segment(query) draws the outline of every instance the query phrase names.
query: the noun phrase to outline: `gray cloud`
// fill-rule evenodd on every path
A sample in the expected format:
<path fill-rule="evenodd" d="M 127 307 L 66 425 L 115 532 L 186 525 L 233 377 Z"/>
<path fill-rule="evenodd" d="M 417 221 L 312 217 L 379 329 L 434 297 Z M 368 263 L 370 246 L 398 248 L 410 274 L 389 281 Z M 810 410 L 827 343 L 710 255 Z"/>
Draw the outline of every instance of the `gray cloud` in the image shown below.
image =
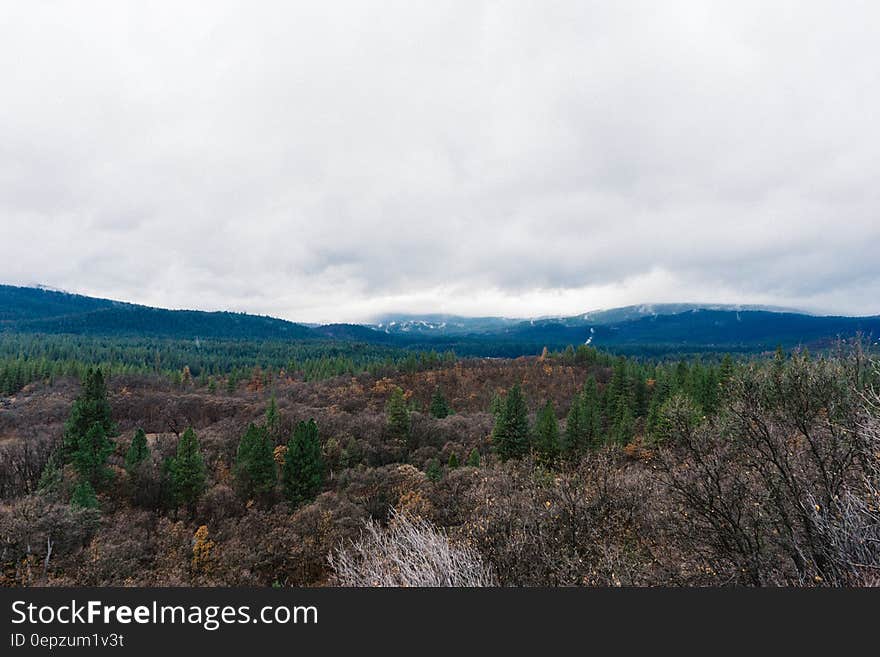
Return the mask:
<path fill-rule="evenodd" d="M 232 3 L 34 2 L 5 8 L 0 27 L 0 223 L 0 281 L 41 284 L 171 307 L 230 308 L 307 320 L 359 320 L 390 310 L 537 315 L 648 301 L 768 302 L 830 312 L 880 313 L 880 191 L 875 181 L 880 142 L 874 123 L 880 109 L 878 34 L 880 10 L 875 3 L 787 2 L 446 2 Z"/>

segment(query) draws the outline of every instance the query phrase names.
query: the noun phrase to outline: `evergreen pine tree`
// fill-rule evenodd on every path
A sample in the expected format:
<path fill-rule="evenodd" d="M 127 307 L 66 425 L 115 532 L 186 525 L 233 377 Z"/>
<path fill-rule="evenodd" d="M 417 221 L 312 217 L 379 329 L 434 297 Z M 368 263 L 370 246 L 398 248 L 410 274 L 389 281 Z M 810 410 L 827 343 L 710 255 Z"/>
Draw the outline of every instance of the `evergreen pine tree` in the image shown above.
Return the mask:
<path fill-rule="evenodd" d="M 273 443 L 266 427 L 255 425 L 251 422 L 239 444 L 235 461 L 234 471 L 239 491 L 246 500 L 256 496 L 265 496 L 273 491 L 276 483 L 276 465 L 274 459 Z"/>
<path fill-rule="evenodd" d="M 125 457 L 125 468 L 131 475 L 135 472 L 140 464 L 148 458 L 150 453 L 145 433 L 142 428 L 138 428 L 136 431 Z"/>
<path fill-rule="evenodd" d="M 638 374 L 634 382 L 633 391 L 633 414 L 637 417 L 645 417 L 648 411 L 648 405 L 649 401 L 647 383 L 643 375 Z"/>
<path fill-rule="evenodd" d="M 471 451 L 469 455 L 467 460 L 466 465 L 470 467 L 480 467 L 481 463 L 481 458 L 478 450 L 475 446 Z"/>
<path fill-rule="evenodd" d="M 560 449 L 558 423 L 552 401 L 548 401 L 537 414 L 535 429 L 535 447 L 539 460 L 548 465 L 554 464 L 559 457 Z"/>
<path fill-rule="evenodd" d="M 693 363 L 690 369 L 690 374 L 688 384 L 686 391 L 689 395 L 701 408 L 705 406 L 706 400 L 706 369 L 698 357 Z"/>
<path fill-rule="evenodd" d="M 107 390 L 102 370 L 89 368 L 86 373 L 84 378 L 81 392 L 72 405 L 69 417 L 65 425 L 63 437 L 63 457 L 65 461 L 71 459 L 79 447 L 78 442 L 85 437 L 95 424 L 99 424 L 105 437 L 109 439 L 117 435 L 116 425 L 112 421 L 110 404 L 107 398 Z"/>
<path fill-rule="evenodd" d="M 448 461 L 447 466 L 450 470 L 458 468 L 460 464 L 459 463 L 458 457 L 456 453 L 452 452 L 449 457 Z"/>
<path fill-rule="evenodd" d="M 179 439 L 176 455 L 170 465 L 170 471 L 175 503 L 193 506 L 203 492 L 206 482 L 206 469 L 197 436 L 190 426 Z"/>
<path fill-rule="evenodd" d="M 425 473 L 428 479 L 434 482 L 439 481 L 442 477 L 443 472 L 438 459 L 435 458 L 430 461 Z"/>
<path fill-rule="evenodd" d="M 110 480 L 113 474 L 106 464 L 107 459 L 114 448 L 112 443 L 106 435 L 103 425 L 99 422 L 95 422 L 87 432 L 77 440 L 75 449 L 72 455 L 71 460 L 81 479 L 89 482 L 93 488 L 98 488 Z"/>
<path fill-rule="evenodd" d="M 392 392 L 386 405 L 386 418 L 387 426 L 392 437 L 405 442 L 408 438 L 410 433 L 410 416 L 403 390 L 397 385 Z"/>
<path fill-rule="evenodd" d="M 438 386 L 434 391 L 431 401 L 430 408 L 431 415 L 436 418 L 445 418 L 451 413 L 447 401 L 440 388 Z"/>
<path fill-rule="evenodd" d="M 72 507 L 79 509 L 93 509 L 98 507 L 98 503 L 94 488 L 88 480 L 82 480 L 77 485 L 73 491 L 70 503 Z"/>
<path fill-rule="evenodd" d="M 652 440 L 657 441 L 662 437 L 660 433 L 662 418 L 661 410 L 662 408 L 662 402 L 659 397 L 655 396 L 651 401 L 646 419 L 646 433 Z"/>
<path fill-rule="evenodd" d="M 626 444 L 632 439 L 634 430 L 634 420 L 631 407 L 628 401 L 625 397 L 621 397 L 618 401 L 611 432 L 612 439 L 619 444 Z"/>
<path fill-rule="evenodd" d="M 621 399 L 628 401 L 630 391 L 625 358 L 621 357 L 615 361 L 612 371 L 612 376 L 608 386 L 608 407 L 613 411 L 617 408 Z"/>
<path fill-rule="evenodd" d="M 662 437 L 660 434 L 663 406 L 673 393 L 673 382 L 672 375 L 667 368 L 658 368 L 654 388 L 651 397 L 648 416 L 646 422 L 647 431 L 654 440 L 658 440 Z"/>
<path fill-rule="evenodd" d="M 42 494 L 53 496 L 59 493 L 63 479 L 63 474 L 61 470 L 58 466 L 54 452 L 49 458 L 41 474 L 38 484 L 38 491 Z"/>
<path fill-rule="evenodd" d="M 503 409 L 497 418 L 493 434 L 493 439 L 496 451 L 502 459 L 519 458 L 527 454 L 530 448 L 530 432 L 528 420 L 528 409 L 519 384 L 515 384 L 508 393 Z"/>
<path fill-rule="evenodd" d="M 688 365 L 684 360 L 680 360 L 676 367 L 673 384 L 673 390 L 676 392 L 680 392 L 686 390 L 688 385 L 688 381 L 690 377 L 690 369 Z"/>
<path fill-rule="evenodd" d="M 325 470 L 317 426 L 313 419 L 308 422 L 301 422 L 297 425 L 289 442 L 282 471 L 282 481 L 287 498 L 293 506 L 298 506 L 315 498 L 323 484 Z"/>
<path fill-rule="evenodd" d="M 167 509 L 174 509 L 177 505 L 173 474 L 174 456 L 168 456 L 162 460 L 159 471 L 159 502 L 162 508 Z"/>
<path fill-rule="evenodd" d="M 496 392 L 493 396 L 490 405 L 490 411 L 494 418 L 497 423 L 499 417 L 503 414 L 505 405 L 505 398 Z"/>
<path fill-rule="evenodd" d="M 584 408 L 584 400 L 582 394 L 577 394 L 572 401 L 570 410 L 567 417 L 565 430 L 562 441 L 562 452 L 566 458 L 572 458 L 578 454 L 584 447 L 586 432 L 582 422 L 582 412 Z"/>
<path fill-rule="evenodd" d="M 709 415 L 713 415 L 717 412 L 720 402 L 720 394 L 721 388 L 719 374 L 718 370 L 714 366 L 706 369 L 704 378 L 701 405 L 705 414 Z"/>
<path fill-rule="evenodd" d="M 722 386 L 726 385 L 733 375 L 734 367 L 733 360 L 730 354 L 726 354 L 722 359 L 719 372 L 719 379 Z"/>
<path fill-rule="evenodd" d="M 595 378 L 591 374 L 585 383 L 581 395 L 581 403 L 580 420 L 584 437 L 584 445 L 588 447 L 598 446 L 602 441 L 602 416 L 598 386 Z"/>
<path fill-rule="evenodd" d="M 269 438 L 273 443 L 277 442 L 280 437 L 281 427 L 281 420 L 277 405 L 276 398 L 273 393 L 265 414 L 265 420 L 264 424 Z"/>

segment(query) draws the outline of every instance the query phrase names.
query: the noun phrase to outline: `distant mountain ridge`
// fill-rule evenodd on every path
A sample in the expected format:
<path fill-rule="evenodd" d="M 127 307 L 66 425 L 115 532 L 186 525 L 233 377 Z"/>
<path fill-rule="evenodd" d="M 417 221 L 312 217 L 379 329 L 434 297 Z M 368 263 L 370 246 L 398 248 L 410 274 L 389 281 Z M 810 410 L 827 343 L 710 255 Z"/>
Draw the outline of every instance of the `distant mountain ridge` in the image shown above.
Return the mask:
<path fill-rule="evenodd" d="M 381 317 L 373 324 L 347 324 L 307 325 L 273 317 L 221 311 L 169 310 L 39 288 L 0 285 L 0 340 L 4 332 L 35 334 L 43 333 L 185 339 L 275 340 L 279 341 L 322 340 L 440 350 L 454 349 L 463 354 L 512 356 L 539 353 L 544 346 L 552 348 L 586 344 L 611 351 L 649 355 L 718 351 L 756 352 L 774 349 L 777 345 L 819 347 L 829 346 L 837 337 L 849 337 L 859 333 L 880 337 L 880 317 L 852 317 L 820 316 L 773 307 L 706 304 L 647 304 L 592 311 L 571 317 L 520 319 L 497 317 L 466 317 L 444 314 L 394 314 Z"/>
<path fill-rule="evenodd" d="M 148 335 L 156 337 L 188 338 L 300 339 L 321 338 L 320 334 L 302 325 L 277 318 L 221 311 L 170 310 L 40 288 L 0 285 L 0 330 L 28 333 L 61 333 L 115 336 L 130 335 Z"/>
<path fill-rule="evenodd" d="M 462 335 L 498 332 L 515 326 L 527 320 L 498 317 L 470 317 L 447 314 L 388 314 L 380 317 L 368 326 L 386 333 L 407 334 Z"/>
<path fill-rule="evenodd" d="M 521 330 L 526 326 L 557 324 L 569 327 L 592 327 L 619 323 L 664 315 L 672 315 L 701 310 L 713 310 L 737 312 L 753 311 L 809 315 L 805 312 L 774 306 L 727 304 L 660 303 L 656 304 L 640 304 L 608 309 L 599 309 L 572 316 L 544 316 L 532 318 L 470 317 L 447 314 L 387 314 L 379 317 L 371 326 L 387 333 L 434 335 L 462 335 L 505 332 Z"/>

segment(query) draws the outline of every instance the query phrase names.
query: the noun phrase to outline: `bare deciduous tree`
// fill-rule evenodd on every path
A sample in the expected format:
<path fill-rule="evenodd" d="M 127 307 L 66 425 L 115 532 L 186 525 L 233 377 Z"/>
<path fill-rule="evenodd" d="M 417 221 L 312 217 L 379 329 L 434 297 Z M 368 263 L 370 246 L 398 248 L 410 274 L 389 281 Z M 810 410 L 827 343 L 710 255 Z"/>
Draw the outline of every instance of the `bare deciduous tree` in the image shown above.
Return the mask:
<path fill-rule="evenodd" d="M 809 500 L 817 529 L 827 550 L 829 584 L 849 586 L 880 586 L 880 394 L 873 390 L 865 395 L 865 416 L 860 424 L 863 432 L 863 442 L 859 460 L 863 477 L 853 482 L 845 482 L 841 491 L 829 504 L 823 506 L 813 495 Z"/>
<path fill-rule="evenodd" d="M 669 408 L 670 443 L 661 452 L 661 471 L 671 496 L 682 508 L 677 534 L 681 545 L 727 581 L 757 585 L 839 585 L 867 583 L 866 572 L 876 569 L 877 549 L 876 473 L 877 465 L 877 413 L 859 403 L 864 363 L 859 351 L 847 358 L 813 360 L 800 353 L 787 362 L 777 361 L 772 367 L 749 367 L 731 386 L 731 402 L 715 423 L 698 425 L 680 421 L 678 407 Z"/>
<path fill-rule="evenodd" d="M 392 510 L 387 526 L 382 526 L 372 519 L 365 522 L 365 531 L 359 539 L 332 552 L 329 558 L 331 566 L 335 571 L 337 583 L 343 586 L 402 587 L 478 587 L 495 585 L 496 581 L 489 567 L 485 565 L 479 553 L 470 546 L 454 544 L 445 533 L 426 521 Z"/>

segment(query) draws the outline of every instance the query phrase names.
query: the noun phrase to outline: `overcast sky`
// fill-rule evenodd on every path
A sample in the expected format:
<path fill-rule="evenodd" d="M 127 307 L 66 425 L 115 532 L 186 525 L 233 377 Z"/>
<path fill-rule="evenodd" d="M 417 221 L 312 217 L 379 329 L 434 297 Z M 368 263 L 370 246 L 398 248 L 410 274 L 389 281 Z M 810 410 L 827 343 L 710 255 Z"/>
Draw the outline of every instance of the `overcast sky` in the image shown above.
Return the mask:
<path fill-rule="evenodd" d="M 767 303 L 837 313 L 880 314 L 880 2 L 669 2 L 492 2 L 393 1 L 325 2 L 31 2 L 3 3 L 0 20 L 0 283 L 48 285 L 87 294 L 168 307 L 244 310 L 304 321 L 361 321 L 387 311 L 536 316 L 647 302 L 680 301 Z"/>

